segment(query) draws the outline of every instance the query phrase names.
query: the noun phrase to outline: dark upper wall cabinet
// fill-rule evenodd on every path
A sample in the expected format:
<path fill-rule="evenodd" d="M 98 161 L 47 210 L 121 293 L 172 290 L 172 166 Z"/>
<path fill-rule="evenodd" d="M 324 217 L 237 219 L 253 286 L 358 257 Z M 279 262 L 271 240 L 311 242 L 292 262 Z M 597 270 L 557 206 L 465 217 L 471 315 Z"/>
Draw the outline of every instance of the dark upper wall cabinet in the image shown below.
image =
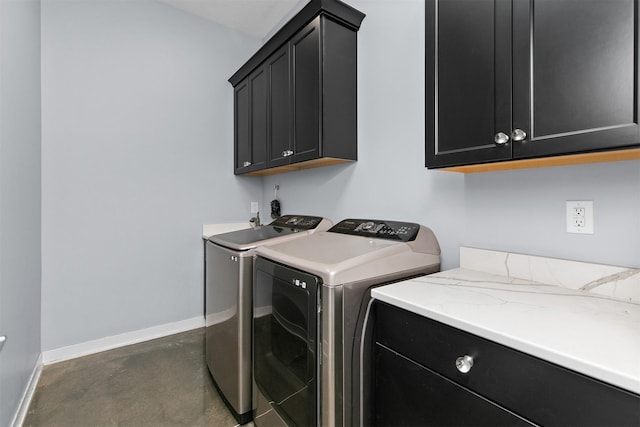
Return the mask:
<path fill-rule="evenodd" d="M 640 41 L 638 30 L 639 0 L 537 0 L 521 1 L 499 0 L 429 0 L 426 4 L 426 161 L 427 167 L 445 167 L 640 147 L 640 130 L 638 118 L 639 76 L 638 56 Z"/>
<path fill-rule="evenodd" d="M 357 160 L 357 32 L 364 15 L 344 3 L 334 0 L 313 0 L 290 21 L 229 79 L 235 90 L 235 174 L 264 175 Z"/>

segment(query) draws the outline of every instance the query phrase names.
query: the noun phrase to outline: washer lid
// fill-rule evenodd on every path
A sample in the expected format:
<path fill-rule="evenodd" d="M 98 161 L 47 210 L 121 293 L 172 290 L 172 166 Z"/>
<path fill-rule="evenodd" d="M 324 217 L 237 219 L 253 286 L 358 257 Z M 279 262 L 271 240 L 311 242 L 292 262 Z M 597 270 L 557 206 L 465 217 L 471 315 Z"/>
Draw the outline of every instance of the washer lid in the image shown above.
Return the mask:
<path fill-rule="evenodd" d="M 418 226 L 419 228 L 414 239 L 410 242 L 387 238 L 367 237 L 332 231 L 321 232 L 302 238 L 257 248 L 255 254 L 315 275 L 322 278 L 324 285 L 333 286 L 380 277 L 388 276 L 402 272 L 440 265 L 440 249 L 431 230 L 423 226 Z"/>
<path fill-rule="evenodd" d="M 298 215 L 286 215 L 277 219 L 270 224 L 252 229 L 244 229 L 216 235 L 209 237 L 209 241 L 228 248 L 243 251 L 249 250 L 261 245 L 278 242 L 286 238 L 294 238 L 293 234 L 299 233 L 300 236 L 314 232 L 328 229 L 331 225 L 330 221 L 322 217 Z"/>

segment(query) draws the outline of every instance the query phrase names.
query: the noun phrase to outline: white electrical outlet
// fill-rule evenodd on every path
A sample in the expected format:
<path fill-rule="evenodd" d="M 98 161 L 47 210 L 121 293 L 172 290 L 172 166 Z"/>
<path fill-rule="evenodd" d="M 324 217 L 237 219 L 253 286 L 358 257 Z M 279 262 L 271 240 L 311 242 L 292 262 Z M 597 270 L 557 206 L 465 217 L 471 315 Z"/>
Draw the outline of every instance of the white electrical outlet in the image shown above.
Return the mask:
<path fill-rule="evenodd" d="M 251 214 L 255 214 L 259 212 L 259 203 L 254 201 L 252 201 L 250 206 L 251 210 Z"/>
<path fill-rule="evenodd" d="M 594 224 L 593 201 L 566 201 L 566 228 L 568 233 L 583 234 L 594 234 Z"/>

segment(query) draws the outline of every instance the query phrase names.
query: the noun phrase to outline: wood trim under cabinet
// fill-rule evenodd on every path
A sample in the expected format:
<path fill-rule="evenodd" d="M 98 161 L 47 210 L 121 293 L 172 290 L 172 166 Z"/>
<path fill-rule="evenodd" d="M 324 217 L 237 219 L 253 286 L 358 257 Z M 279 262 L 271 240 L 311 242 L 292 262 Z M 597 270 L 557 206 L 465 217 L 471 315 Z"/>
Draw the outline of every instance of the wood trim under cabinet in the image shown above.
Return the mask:
<path fill-rule="evenodd" d="M 242 174 L 244 176 L 265 176 L 296 171 L 300 170 L 313 168 L 354 162 L 353 160 L 349 160 L 337 158 L 331 158 L 326 157 L 317 159 L 286 165 L 256 171 Z"/>
<path fill-rule="evenodd" d="M 561 166 L 619 161 L 632 160 L 640 160 L 640 148 L 610 151 L 578 154 L 541 158 L 518 160 L 463 166 L 443 168 L 438 170 L 466 173 L 473 173 L 499 171 L 521 169 L 545 167 Z"/>

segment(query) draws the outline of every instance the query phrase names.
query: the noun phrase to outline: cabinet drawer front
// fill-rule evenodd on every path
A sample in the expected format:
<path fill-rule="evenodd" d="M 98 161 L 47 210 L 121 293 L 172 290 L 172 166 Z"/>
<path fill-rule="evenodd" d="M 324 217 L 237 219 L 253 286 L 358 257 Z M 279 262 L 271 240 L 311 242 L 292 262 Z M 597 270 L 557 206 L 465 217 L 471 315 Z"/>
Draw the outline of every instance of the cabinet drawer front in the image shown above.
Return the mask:
<path fill-rule="evenodd" d="M 375 426 L 476 426 L 522 426 L 533 425 L 525 420 L 483 398 L 478 396 L 461 386 L 384 347 L 376 345 L 375 418 Z"/>
<path fill-rule="evenodd" d="M 438 322 L 383 303 L 378 303 L 378 314 L 375 333 L 377 342 L 501 405 L 537 424 L 548 425 L 598 425 L 615 426 L 636 425 L 640 419 L 640 397 L 631 393 L 507 347 Z M 473 366 L 467 374 L 461 373 L 456 366 L 456 359 L 466 355 L 473 357 Z"/>

